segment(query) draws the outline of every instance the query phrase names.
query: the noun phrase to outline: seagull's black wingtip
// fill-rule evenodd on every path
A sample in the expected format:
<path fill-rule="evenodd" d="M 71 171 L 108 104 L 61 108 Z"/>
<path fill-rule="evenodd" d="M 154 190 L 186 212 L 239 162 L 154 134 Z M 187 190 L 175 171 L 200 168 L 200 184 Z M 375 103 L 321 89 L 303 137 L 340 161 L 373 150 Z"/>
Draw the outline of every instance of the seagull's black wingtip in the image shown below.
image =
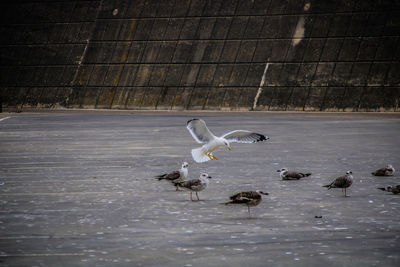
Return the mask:
<path fill-rule="evenodd" d="M 258 142 L 265 141 L 269 139 L 269 137 L 261 134 L 256 134 L 258 135 L 258 139 L 254 142 Z"/>
<path fill-rule="evenodd" d="M 200 119 L 194 118 L 189 120 L 188 119 L 187 124 L 188 124 L 193 121 L 198 120 Z"/>

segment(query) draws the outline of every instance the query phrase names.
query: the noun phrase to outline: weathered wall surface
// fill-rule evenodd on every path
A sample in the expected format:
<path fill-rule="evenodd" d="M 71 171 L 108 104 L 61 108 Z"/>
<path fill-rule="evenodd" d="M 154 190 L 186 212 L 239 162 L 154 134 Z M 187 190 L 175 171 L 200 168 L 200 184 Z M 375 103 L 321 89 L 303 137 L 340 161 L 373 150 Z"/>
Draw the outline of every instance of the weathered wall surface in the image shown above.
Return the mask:
<path fill-rule="evenodd" d="M 47 1 L 2 1 L 0 85 L 3 108 L 13 109 L 22 107 L 75 108 L 248 110 L 291 110 L 356 111 L 399 111 L 400 85 L 400 1 L 370 0 L 184 0 L 161 1 L 157 0 Z"/>

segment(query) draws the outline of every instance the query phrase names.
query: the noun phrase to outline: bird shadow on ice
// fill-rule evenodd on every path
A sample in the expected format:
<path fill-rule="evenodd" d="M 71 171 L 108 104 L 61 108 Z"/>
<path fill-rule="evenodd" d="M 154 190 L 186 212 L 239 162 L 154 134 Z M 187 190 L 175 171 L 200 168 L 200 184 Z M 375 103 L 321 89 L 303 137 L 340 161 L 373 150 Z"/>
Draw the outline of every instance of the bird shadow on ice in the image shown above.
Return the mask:
<path fill-rule="evenodd" d="M 224 217 L 223 220 L 227 221 L 242 222 L 255 221 L 259 221 L 268 219 L 269 218 L 261 217 L 256 215 L 252 215 L 250 218 L 247 214 L 241 214 L 236 217 L 232 216 L 228 217 Z"/>

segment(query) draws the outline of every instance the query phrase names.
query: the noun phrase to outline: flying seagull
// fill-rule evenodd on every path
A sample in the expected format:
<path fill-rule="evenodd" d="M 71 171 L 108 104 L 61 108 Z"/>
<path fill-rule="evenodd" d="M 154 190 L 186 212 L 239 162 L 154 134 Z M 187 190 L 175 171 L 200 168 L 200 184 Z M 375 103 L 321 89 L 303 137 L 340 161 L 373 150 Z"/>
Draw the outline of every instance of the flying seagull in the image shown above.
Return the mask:
<path fill-rule="evenodd" d="M 198 179 L 194 179 L 175 184 L 176 185 L 190 191 L 190 197 L 191 201 L 194 201 L 192 197 L 192 192 L 195 192 L 198 200 L 200 200 L 197 192 L 204 190 L 207 186 L 209 182 L 209 179 L 213 178 L 206 173 L 201 173 L 199 178 Z"/>
<path fill-rule="evenodd" d="M 257 190 L 255 191 L 251 191 L 241 192 L 231 196 L 229 201 L 221 204 L 228 205 L 240 205 L 247 206 L 248 210 L 249 216 L 251 216 L 250 211 L 250 207 L 257 206 L 262 200 L 262 195 L 268 195 L 268 193 L 264 193 L 263 191 Z"/>
<path fill-rule="evenodd" d="M 377 176 L 392 176 L 395 172 L 395 170 L 392 165 L 388 164 L 385 168 L 381 168 L 371 173 L 372 175 Z"/>
<path fill-rule="evenodd" d="M 392 192 L 394 194 L 399 194 L 400 192 L 400 185 L 395 185 L 397 186 L 388 186 L 385 188 L 377 188 L 383 191 Z"/>
<path fill-rule="evenodd" d="M 231 143 L 235 142 L 240 143 L 254 143 L 267 140 L 269 137 L 261 134 L 249 131 L 243 130 L 237 130 L 229 132 L 219 137 L 215 136 L 207 127 L 205 121 L 201 119 L 192 119 L 187 122 L 187 128 L 193 137 L 198 143 L 203 144 L 203 146 L 195 149 L 192 149 L 191 153 L 194 160 L 199 163 L 204 162 L 211 160 L 218 160 L 218 158 L 211 153 L 219 147 L 226 146 L 228 150 L 231 150 L 230 142 Z"/>
<path fill-rule="evenodd" d="M 342 188 L 342 193 L 344 188 L 344 196 L 347 197 L 346 193 L 346 189 L 352 185 L 353 181 L 352 171 L 347 171 L 346 174 L 337 178 L 331 183 L 327 185 L 322 186 L 325 187 L 329 188 L 327 189 L 336 188 Z"/>
<path fill-rule="evenodd" d="M 156 179 L 161 180 L 166 180 L 172 183 L 176 186 L 176 191 L 178 191 L 179 190 L 177 185 L 175 184 L 182 182 L 187 178 L 188 172 L 188 168 L 189 164 L 187 162 L 183 162 L 183 163 L 180 170 L 155 176 Z"/>
<path fill-rule="evenodd" d="M 311 175 L 311 173 L 303 173 L 294 171 L 290 171 L 286 168 L 282 168 L 282 169 L 276 171 L 279 172 L 280 172 L 280 176 L 282 179 L 283 180 L 298 180 L 304 177 L 307 177 Z"/>

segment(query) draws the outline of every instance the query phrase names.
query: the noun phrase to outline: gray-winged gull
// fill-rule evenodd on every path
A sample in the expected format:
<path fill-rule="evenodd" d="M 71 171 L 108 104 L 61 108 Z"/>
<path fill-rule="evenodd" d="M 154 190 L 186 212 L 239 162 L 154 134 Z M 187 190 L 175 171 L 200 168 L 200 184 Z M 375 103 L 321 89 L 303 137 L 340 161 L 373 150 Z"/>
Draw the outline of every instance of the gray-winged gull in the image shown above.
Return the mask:
<path fill-rule="evenodd" d="M 264 193 L 263 191 L 257 190 L 255 191 L 249 191 L 241 192 L 231 196 L 229 201 L 221 204 L 228 205 L 240 205 L 247 206 L 249 215 L 250 217 L 250 207 L 257 206 L 262 200 L 262 195 L 268 195 L 268 193 Z"/>
<path fill-rule="evenodd" d="M 392 165 L 388 164 L 385 168 L 381 168 L 371 173 L 372 175 L 377 176 L 392 176 L 395 172 L 395 170 Z"/>
<path fill-rule="evenodd" d="M 207 186 L 209 182 L 209 179 L 213 178 L 206 173 L 201 173 L 199 178 L 197 179 L 193 179 L 179 183 L 176 184 L 177 186 L 185 189 L 190 191 L 190 198 L 193 202 L 192 193 L 193 192 L 195 192 L 198 200 L 200 200 L 197 192 L 204 190 Z"/>
<path fill-rule="evenodd" d="M 227 133 L 219 137 L 215 136 L 208 128 L 204 120 L 200 119 L 192 119 L 187 122 L 187 128 L 193 137 L 198 143 L 203 144 L 203 146 L 195 149 L 191 151 L 193 159 L 197 162 L 203 162 L 215 159 L 215 161 L 219 159 L 211 153 L 215 150 L 220 147 L 226 146 L 230 151 L 231 149 L 230 143 L 236 142 L 239 143 L 254 143 L 267 140 L 269 137 L 262 134 L 244 130 L 235 130 Z"/>
<path fill-rule="evenodd" d="M 347 197 L 346 193 L 346 189 L 352 185 L 353 181 L 352 171 L 347 171 L 346 174 L 337 178 L 331 183 L 327 185 L 322 186 L 325 187 L 329 188 L 327 189 L 336 188 L 341 188 L 343 193 L 343 188 L 344 190 L 344 196 Z"/>
<path fill-rule="evenodd" d="M 377 188 L 383 191 L 391 192 L 391 193 L 395 194 L 399 194 L 400 192 L 400 185 L 395 185 L 397 186 L 388 186 L 385 188 Z"/>
<path fill-rule="evenodd" d="M 172 183 L 176 186 L 176 191 L 178 191 L 178 186 L 175 184 L 185 181 L 188 175 L 188 168 L 189 164 L 187 162 L 183 162 L 183 163 L 180 170 L 155 176 L 156 179 L 161 180 L 166 180 Z"/>
<path fill-rule="evenodd" d="M 280 173 L 280 178 L 281 176 L 282 180 L 298 180 L 302 178 L 307 177 L 311 175 L 311 173 L 303 173 L 294 171 L 290 171 L 286 168 L 282 168 L 282 169 L 276 171 Z"/>

